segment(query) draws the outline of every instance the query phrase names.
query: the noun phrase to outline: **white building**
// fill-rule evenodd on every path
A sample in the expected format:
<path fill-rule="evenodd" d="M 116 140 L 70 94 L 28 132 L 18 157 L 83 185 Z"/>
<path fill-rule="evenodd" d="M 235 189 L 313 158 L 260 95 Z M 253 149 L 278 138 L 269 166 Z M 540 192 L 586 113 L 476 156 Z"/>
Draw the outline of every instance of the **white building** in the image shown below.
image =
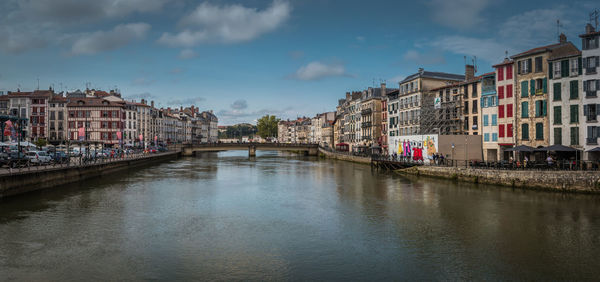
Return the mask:
<path fill-rule="evenodd" d="M 585 29 L 585 34 L 579 35 L 582 39 L 582 62 L 583 72 L 582 76 L 583 92 L 583 116 L 581 125 L 584 129 L 585 135 L 584 147 L 585 151 L 598 147 L 598 138 L 600 135 L 600 129 L 598 121 L 598 116 L 600 113 L 600 97 L 598 97 L 598 91 L 600 88 L 600 75 L 599 71 L 600 63 L 600 51 L 599 44 L 600 32 L 595 30 L 591 24 L 588 24 Z M 585 160 L 600 160 L 600 153 L 586 152 L 583 158 Z"/>

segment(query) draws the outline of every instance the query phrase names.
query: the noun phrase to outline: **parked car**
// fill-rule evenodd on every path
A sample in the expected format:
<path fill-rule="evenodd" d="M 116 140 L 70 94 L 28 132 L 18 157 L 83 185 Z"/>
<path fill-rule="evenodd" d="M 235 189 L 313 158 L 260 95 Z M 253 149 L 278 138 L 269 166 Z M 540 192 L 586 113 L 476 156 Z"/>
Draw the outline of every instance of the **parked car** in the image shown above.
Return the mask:
<path fill-rule="evenodd" d="M 12 153 L 9 153 L 8 158 L 4 160 L 3 165 L 5 165 L 12 168 L 23 167 L 27 167 L 31 164 L 25 153 L 14 152 L 10 152 Z"/>
<path fill-rule="evenodd" d="M 46 152 L 42 151 L 28 151 L 26 155 L 29 160 L 32 164 L 39 165 L 43 165 L 48 164 L 52 162 L 52 159 Z"/>
<path fill-rule="evenodd" d="M 64 152 L 60 151 L 56 151 L 55 153 L 51 155 L 55 163 L 60 163 L 60 164 L 64 163 L 68 163 L 69 159 L 69 156 Z"/>
<path fill-rule="evenodd" d="M 158 146 L 158 151 L 161 152 L 166 152 L 169 150 L 165 147 L 161 147 L 163 146 L 159 147 Z"/>

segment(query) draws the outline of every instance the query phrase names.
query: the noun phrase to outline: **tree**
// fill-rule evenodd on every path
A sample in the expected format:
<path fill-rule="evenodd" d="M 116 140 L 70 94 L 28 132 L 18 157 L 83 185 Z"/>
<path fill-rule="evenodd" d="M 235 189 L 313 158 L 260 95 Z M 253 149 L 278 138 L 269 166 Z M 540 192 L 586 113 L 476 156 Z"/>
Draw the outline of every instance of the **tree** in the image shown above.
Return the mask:
<path fill-rule="evenodd" d="M 281 120 L 276 117 L 277 116 L 270 115 L 266 115 L 262 117 L 257 121 L 257 123 L 258 135 L 262 137 L 263 138 L 271 137 L 275 137 L 277 136 L 278 126 L 278 122 Z"/>
<path fill-rule="evenodd" d="M 47 145 L 47 141 L 46 139 L 38 138 L 34 143 L 38 148 L 39 149 L 40 149 L 45 146 Z"/>

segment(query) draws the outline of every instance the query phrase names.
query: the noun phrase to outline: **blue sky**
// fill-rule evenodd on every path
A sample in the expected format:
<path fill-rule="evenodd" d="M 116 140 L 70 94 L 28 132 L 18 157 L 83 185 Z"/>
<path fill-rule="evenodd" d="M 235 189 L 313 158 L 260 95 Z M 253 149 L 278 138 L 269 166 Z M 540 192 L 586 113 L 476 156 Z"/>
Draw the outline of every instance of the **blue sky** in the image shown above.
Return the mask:
<path fill-rule="evenodd" d="M 176 107 L 194 104 L 204 110 L 214 109 L 223 124 L 250 122 L 267 113 L 287 118 L 334 110 L 338 99 L 347 91 L 358 90 L 386 81 L 389 87 L 394 87 L 397 81 L 422 67 L 428 70 L 460 73 L 464 71 L 464 56 L 476 57 L 480 73 L 491 71 L 491 64 L 502 61 L 505 50 L 510 54 L 557 41 L 557 18 L 561 23 L 560 31 L 565 33 L 571 41 L 580 46 L 578 35 L 583 31 L 590 11 L 600 5 L 593 1 L 430 0 L 426 1 L 392 1 L 274 0 L 257 1 L 113 0 L 4 0 L 0 7 L 0 90 L 35 90 L 39 77 L 40 88 L 54 87 L 58 91 L 84 89 L 87 82 L 94 88 L 104 90 L 118 88 L 127 98 L 155 100 L 158 105 Z"/>

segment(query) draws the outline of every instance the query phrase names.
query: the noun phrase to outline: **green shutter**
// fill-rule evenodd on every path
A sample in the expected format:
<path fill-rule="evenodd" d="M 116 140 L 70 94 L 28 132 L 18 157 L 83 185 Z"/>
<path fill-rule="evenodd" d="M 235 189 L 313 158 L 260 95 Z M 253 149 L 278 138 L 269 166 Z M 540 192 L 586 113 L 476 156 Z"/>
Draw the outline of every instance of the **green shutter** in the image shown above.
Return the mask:
<path fill-rule="evenodd" d="M 554 120 L 553 124 L 557 125 L 562 124 L 562 115 L 561 106 L 555 106 L 554 109 Z"/>
<path fill-rule="evenodd" d="M 535 94 L 535 80 L 530 80 L 530 96 L 534 96 Z"/>
<path fill-rule="evenodd" d="M 540 102 L 542 101 L 536 101 L 534 102 L 535 108 L 535 117 L 540 117 L 541 115 L 541 104 Z"/>
<path fill-rule="evenodd" d="M 548 101 L 544 100 L 542 102 L 542 114 L 544 117 L 547 116 L 547 102 Z"/>
<path fill-rule="evenodd" d="M 556 128 L 554 128 L 554 145 L 562 145 L 562 128 L 558 127 Z"/>
<path fill-rule="evenodd" d="M 529 117 L 528 112 L 528 102 L 522 102 L 521 105 L 521 113 L 522 113 L 521 117 L 523 118 L 527 118 Z"/>
<path fill-rule="evenodd" d="M 550 79 L 553 79 L 553 73 L 552 62 L 548 62 L 548 75 Z"/>
<path fill-rule="evenodd" d="M 580 56 L 578 59 L 578 69 L 579 75 L 582 75 L 582 59 Z"/>
<path fill-rule="evenodd" d="M 529 138 L 529 131 L 528 124 L 522 124 L 522 140 L 528 140 Z"/>
<path fill-rule="evenodd" d="M 578 99 L 578 81 L 576 80 L 574 80 L 570 82 L 570 99 Z"/>
<path fill-rule="evenodd" d="M 527 97 L 529 96 L 528 92 L 529 88 L 528 87 L 528 83 L 527 81 L 523 81 L 522 83 L 521 81 L 521 97 Z"/>
<path fill-rule="evenodd" d="M 536 138 L 536 140 L 542 140 L 544 139 L 543 128 L 543 123 L 536 123 L 535 126 L 536 134 L 535 132 Z"/>
<path fill-rule="evenodd" d="M 568 60 L 564 60 L 562 61 L 561 62 L 561 76 L 564 77 L 568 77 L 569 75 L 569 68 L 568 70 L 569 65 L 569 61 Z"/>
<path fill-rule="evenodd" d="M 573 123 L 578 123 L 578 105 L 571 105 L 570 108 L 570 122 Z"/>
<path fill-rule="evenodd" d="M 547 90 L 547 78 L 544 78 L 543 81 L 543 92 L 545 95 L 548 91 Z"/>
<path fill-rule="evenodd" d="M 553 100 L 556 101 L 560 101 L 561 99 L 561 83 L 554 83 L 553 86 Z"/>

